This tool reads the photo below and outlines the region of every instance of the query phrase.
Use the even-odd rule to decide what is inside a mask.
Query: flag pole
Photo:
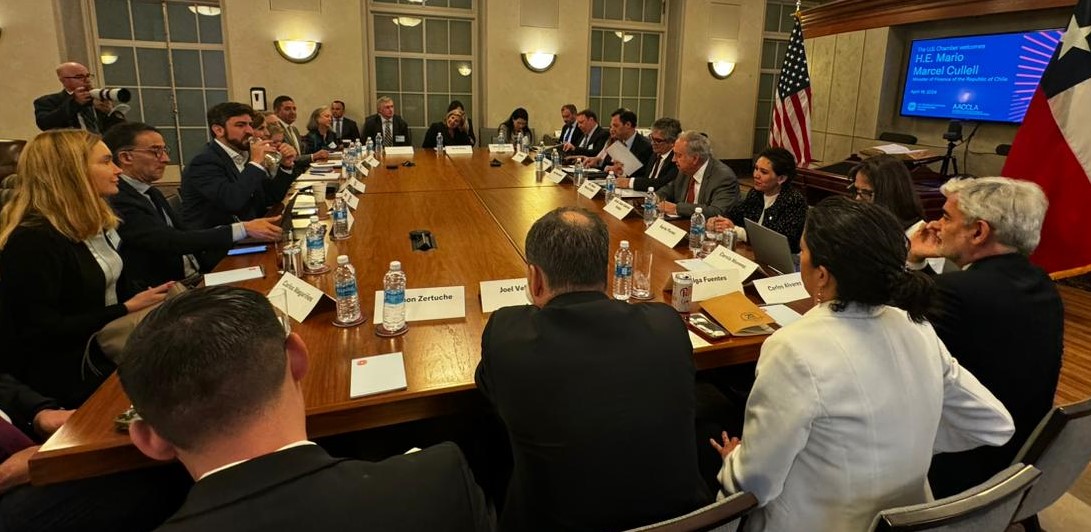
[[[800,17],[801,11],[801,0],[796,0],[796,8],[794,14],[794,15],[797,19]]]

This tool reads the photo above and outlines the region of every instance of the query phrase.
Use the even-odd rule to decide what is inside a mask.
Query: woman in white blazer
[[[746,531],[867,531],[878,510],[927,501],[927,473],[933,452],[948,452],[1005,443],[1014,432],[1013,420],[999,401],[954,360],[922,315],[932,292],[931,278],[905,269],[906,239],[898,221],[884,208],[835,196],[821,202],[809,212],[802,243],[802,282],[817,304],[803,318],[773,334],[762,346],[754,386],[747,402],[742,442],[723,433],[723,442],[711,442],[725,458],[718,476],[725,492],[751,491],[761,506],[747,519]]]

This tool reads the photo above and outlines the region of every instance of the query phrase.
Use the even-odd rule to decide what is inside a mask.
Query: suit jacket
[[[342,139],[354,140],[358,139],[363,140],[366,144],[366,140],[361,136],[360,131],[356,122],[346,116],[342,118],[342,130],[341,135],[337,138]]]
[[[70,128],[81,128],[78,116],[82,106],[78,104],[72,95],[68,94],[64,89],[61,92],[42,96],[34,100],[35,117],[37,126],[42,130]],[[96,133],[101,134],[114,125],[125,121],[124,117],[112,113],[108,115],[94,108],[95,115],[98,121],[99,129]],[[93,106],[93,100],[84,106]]]
[[[456,134],[452,136],[445,123],[441,122],[435,122],[430,127],[426,133],[422,143],[422,148],[428,149],[432,149],[436,148],[436,135],[441,134],[444,140],[444,146],[462,145],[473,146],[473,139],[464,131],[460,129],[456,130]]]
[[[638,161],[648,161],[654,154],[650,141],[641,134],[636,133],[632,144],[629,148],[630,151]],[[647,164],[642,164],[640,168],[630,174],[630,177],[644,177],[651,166]],[[608,154],[603,161],[602,168],[605,169],[613,164],[612,159]]]
[[[17,227],[0,253],[0,290],[13,335],[5,345],[3,360],[5,370],[36,391],[55,398],[66,408],[78,407],[109,374],[113,367],[92,348],[92,362],[104,372],[99,377],[90,371],[82,371],[84,350],[91,335],[113,320],[128,313],[123,303],[135,292],[123,274],[116,286],[118,304],[107,305],[105,301],[106,276],[85,243],[71,241],[42,219],[35,219]]]
[[[1064,317],[1061,298],[1049,277],[1022,254],[1012,253],[977,260],[968,269],[935,276],[937,303],[927,317],[945,344],[961,365],[973,372],[987,388],[1003,402],[1015,420],[1016,432],[1010,442],[1000,448],[982,448],[955,454],[941,454],[934,458],[929,476],[936,498],[943,497],[980,483],[1009,465],[1031,432],[1052,407],[1062,358]]]
[[[691,217],[697,206],[702,207],[703,214],[706,218],[719,215],[725,215],[739,200],[739,184],[736,176],[732,169],[717,159],[711,158],[707,163],[701,186],[694,203],[685,202],[689,183],[692,177],[680,173],[677,178],[660,188],[657,192],[663,200],[676,204],[678,215],[687,218]]]
[[[180,192],[183,204],[183,219],[185,227],[197,229],[207,229],[230,224],[238,220],[247,221],[264,215],[270,206],[282,200],[294,179],[293,173],[280,168],[272,180],[264,169],[248,162],[240,172],[226,151],[214,140],[208,143],[205,149],[192,159],[182,175]]]
[[[605,146],[610,137],[609,131],[601,126],[597,126],[590,134],[588,141],[588,146],[585,148],[580,148],[579,145],[583,140],[583,136],[580,137],[580,141],[573,143],[576,147],[565,154],[570,156],[579,155],[590,157],[596,156]]]
[[[658,189],[673,181],[678,176],[678,168],[674,161],[674,152],[672,150],[663,162],[655,178],[645,177],[650,175],[651,169],[655,162],[660,156],[653,152],[646,160],[642,168],[643,172],[640,176],[632,176],[631,189],[645,191],[650,187]]]
[[[411,132],[408,125],[404,119],[399,115],[395,114],[392,119],[392,134],[395,146],[412,146]],[[373,138],[377,134],[382,135],[382,117],[377,114],[373,114],[365,119],[363,130],[363,138]],[[404,140],[398,141],[399,136]]]
[[[320,150],[330,150],[336,148],[330,148],[331,143],[338,145],[340,144],[339,139],[331,128],[324,137],[321,134],[318,130],[309,130],[302,140],[302,147],[305,153],[309,155]]]
[[[727,457],[718,477],[727,492],[749,491],[757,497],[760,507],[749,515],[745,530],[838,532],[867,530],[877,512],[885,508],[926,502],[926,476],[933,450],[955,450],[1004,443],[1014,431],[1011,418],[997,399],[949,353],[928,323],[914,324],[903,311],[891,307],[851,305],[841,311],[833,311],[828,302],[812,308],[801,319],[775,332],[761,347],[753,388],[747,400],[743,443]]]
[[[11,419],[11,424],[33,438],[37,437],[33,429],[33,420],[37,413],[45,409],[56,409],[60,406],[55,400],[42,396],[29,387],[23,384],[7,373],[0,373],[0,409]]]
[[[204,478],[195,484],[182,507],[157,530],[161,532],[274,531],[397,530],[480,531],[493,529],[492,519],[479,489],[457,446],[444,443],[419,452],[393,457],[378,463],[333,458],[317,445],[299,446],[256,458]]]
[[[531,306],[503,308],[493,313],[482,335],[482,355],[475,377],[478,388],[493,403],[508,432],[515,460],[500,526],[505,530],[584,530],[627,529],[686,513],[709,501],[708,489],[699,477],[694,436],[695,410],[695,372],[687,330],[675,310],[661,303],[631,305],[611,299],[601,292],[574,292],[557,296],[541,309]],[[618,445],[618,434],[623,434],[624,444]]]
[[[787,239],[792,253],[800,253],[800,240],[803,232],[807,211],[806,201],[802,194],[791,185],[783,186],[775,201],[767,210],[764,206],[764,194],[756,189],[751,189],[744,200],[735,204],[725,215],[737,226],[745,229],[745,219],[751,219],[772,230],[784,235]]]
[[[572,137],[570,141],[573,145],[578,145],[583,136],[583,134],[575,122],[562,126],[561,133],[558,141],[563,142],[570,129],[572,132]]]
[[[160,206],[170,219],[173,226],[168,225],[159,209],[153,204],[148,196],[139,192],[123,179],[118,183],[119,193],[108,200],[122,221],[117,230],[123,241],[118,251],[124,261],[126,275],[139,286],[156,286],[170,280],[182,280],[185,276],[183,256],[190,253],[199,260],[202,271],[210,271],[233,243],[232,229],[228,224],[207,229],[187,230],[180,216],[167,204]]]

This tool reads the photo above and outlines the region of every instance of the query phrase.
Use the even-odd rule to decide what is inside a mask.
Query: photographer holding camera
[[[72,62],[59,65],[56,70],[58,77],[64,88],[60,92],[39,97],[34,102],[35,117],[38,127],[43,130],[66,128],[77,128],[100,134],[112,126],[126,120],[121,109],[115,109],[113,101],[119,100],[128,101],[128,90],[116,90],[92,89],[93,76],[84,65]]]

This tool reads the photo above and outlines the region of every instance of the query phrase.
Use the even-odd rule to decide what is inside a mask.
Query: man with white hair
[[[34,106],[36,123],[41,130],[65,128],[78,128],[101,134],[115,124],[125,121],[124,115],[114,109],[110,101],[93,98],[92,93],[94,76],[84,65],[74,62],[66,62],[57,67],[56,72],[63,89],[59,92],[42,96],[34,100]]]
[[[1048,203],[1042,190],[1033,183],[1000,177],[950,180],[940,189],[947,198],[941,219],[930,222],[911,238],[910,267],[930,257],[946,257],[963,270],[936,276],[937,300],[927,317],[951,353],[1003,403],[1015,419],[1016,433],[1003,447],[984,447],[960,453],[936,455],[928,477],[936,498],[952,495],[979,484],[1008,465],[1039,422],[1052,407],[1059,374],[1063,345],[1063,311],[1061,299],[1048,275],[1027,259],[1038,243]]]

